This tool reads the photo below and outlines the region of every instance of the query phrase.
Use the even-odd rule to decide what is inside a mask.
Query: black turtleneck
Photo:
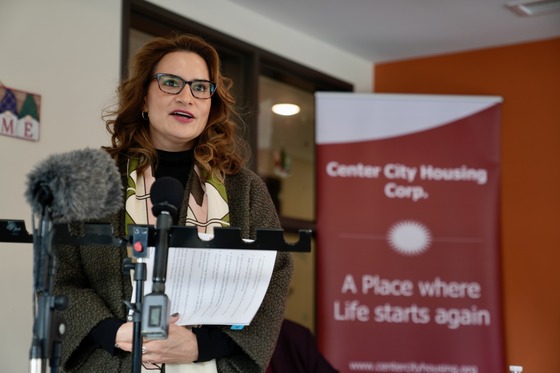
[[[188,175],[193,163],[194,155],[194,150],[190,149],[185,151],[171,152],[157,149],[158,160],[154,169],[154,177],[157,179],[163,177],[172,177],[180,181],[185,188]]]

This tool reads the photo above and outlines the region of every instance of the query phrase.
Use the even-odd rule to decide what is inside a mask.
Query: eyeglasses
[[[197,80],[187,81],[178,76],[165,73],[159,73],[154,75],[153,79],[157,80],[159,89],[165,93],[175,95],[181,93],[185,86],[188,85],[193,96],[200,99],[207,99],[212,97],[216,89],[216,83],[206,80]]]

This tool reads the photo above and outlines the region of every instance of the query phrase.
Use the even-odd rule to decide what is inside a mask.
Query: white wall
[[[35,165],[50,154],[88,147],[98,147],[107,143],[108,139],[101,117],[101,110],[112,101],[119,73],[121,6],[118,0],[24,0],[0,0],[0,80],[3,85],[41,95],[41,126],[40,141],[35,142],[0,136],[0,219],[23,219],[31,231],[31,211],[23,196],[27,175]],[[32,311],[32,248],[30,244],[0,244],[0,371],[20,373],[28,371],[33,316]]]
[[[51,154],[89,147],[97,148],[109,142],[101,117],[102,109],[112,103],[119,75],[120,49],[121,3],[114,0],[0,0],[0,83],[8,87],[41,95],[41,128],[40,139],[37,143],[0,135],[0,219],[20,219],[26,222],[27,228],[31,233],[31,210],[24,198],[26,176],[35,165]],[[353,84],[357,92],[371,92],[373,64],[348,55],[339,50],[240,8],[227,1],[197,2],[186,0],[157,0],[156,4],[199,21],[231,35],[305,65]],[[0,372],[28,372],[32,322],[32,244],[0,244]]]

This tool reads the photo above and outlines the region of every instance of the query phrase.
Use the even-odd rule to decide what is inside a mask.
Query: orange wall
[[[501,128],[502,184],[501,188],[502,242],[505,337],[508,364],[522,365],[527,373],[560,373],[560,38],[468,52],[378,64],[374,68],[374,93],[406,93],[484,95],[496,95],[504,97]]]

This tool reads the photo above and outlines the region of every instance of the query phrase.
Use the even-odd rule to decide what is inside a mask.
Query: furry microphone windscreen
[[[34,212],[40,213],[45,208],[49,209],[53,222],[58,223],[65,223],[73,221],[83,221],[105,217],[116,212],[123,207],[123,189],[119,172],[115,162],[106,151],[96,149],[85,149],[52,155],[37,165],[28,175],[28,184],[25,195]]]

